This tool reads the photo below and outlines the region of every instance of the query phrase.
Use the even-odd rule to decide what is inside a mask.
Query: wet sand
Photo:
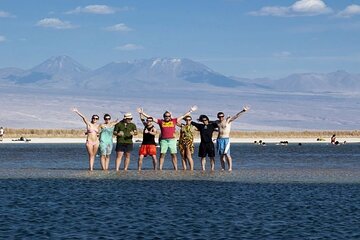
[[[341,184],[350,183],[360,183],[360,171],[351,169],[309,169],[305,168],[287,169],[273,169],[246,169],[233,171],[231,172],[218,170],[213,172],[209,171],[204,172],[200,170],[190,171],[181,171],[165,170],[161,171],[145,170],[138,172],[137,170],[121,171],[117,172],[113,170],[107,171],[96,170],[91,172],[87,170],[44,169],[0,169],[0,179],[70,179],[103,180],[107,179],[122,180],[137,180],[141,181],[152,180],[197,181],[239,182],[246,183],[337,183]]]

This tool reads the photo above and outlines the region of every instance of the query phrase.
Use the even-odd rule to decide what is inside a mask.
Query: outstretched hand
[[[197,110],[198,109],[197,105],[193,105],[190,109],[190,112],[193,112]]]
[[[251,108],[248,106],[244,106],[243,109],[244,112],[249,110]]]
[[[144,113],[143,112],[143,108],[139,107],[138,109],[137,107],[137,112],[140,114]]]
[[[78,109],[75,107],[73,107],[72,110],[74,112],[78,112]]]

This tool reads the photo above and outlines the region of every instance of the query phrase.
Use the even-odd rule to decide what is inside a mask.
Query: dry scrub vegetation
[[[360,137],[360,131],[356,130],[350,131],[238,131],[234,130],[231,134],[231,138],[252,138],[256,139],[273,138],[322,138],[326,139],[330,138],[334,134],[340,138],[355,138]],[[4,137],[9,138],[17,138],[21,137],[32,138],[30,137],[39,138],[78,138],[85,137],[85,130],[73,129],[20,129],[4,128],[5,133]],[[139,128],[139,133],[138,138],[142,137],[142,132]],[[197,138],[198,133],[194,134]],[[213,135],[216,136],[216,133]]]
[[[84,137],[85,135],[85,130],[63,129],[19,129],[5,128],[4,131],[4,137],[9,138],[18,138],[22,136],[22,137],[29,138],[33,137],[38,138],[75,138]]]

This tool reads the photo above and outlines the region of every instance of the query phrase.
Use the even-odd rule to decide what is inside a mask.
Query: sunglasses
[[[99,118],[91,118],[94,120],[99,120]]]
[[[112,118],[104,118],[104,120],[110,120]]]
[[[192,119],[185,119],[185,121],[192,121]]]
[[[171,115],[167,115],[164,117],[171,117]]]
[[[219,115],[218,118],[220,118],[224,117],[224,115]]]

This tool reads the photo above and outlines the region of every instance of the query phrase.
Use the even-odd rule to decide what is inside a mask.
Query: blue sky
[[[360,55],[360,1],[342,0],[271,0],[142,0],[132,1],[110,0],[95,1],[81,0],[38,0],[34,1],[18,0],[0,0],[0,68],[8,67],[31,68],[52,56],[69,55],[88,68],[95,69],[113,61],[119,62],[145,58],[162,57],[188,58],[202,63],[214,70],[227,76],[250,77],[284,77],[291,73],[312,72],[330,72],[338,70],[345,70],[352,73],[359,73]]]

